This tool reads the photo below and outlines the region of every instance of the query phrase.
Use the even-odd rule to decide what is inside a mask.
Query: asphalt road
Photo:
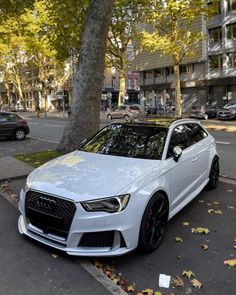
[[[236,159],[235,155],[236,147],[236,138],[235,133],[231,132],[221,131],[210,131],[215,138],[217,143],[217,146],[220,157],[221,171],[221,175],[227,177],[236,179]],[[30,133],[30,137],[31,137],[55,144],[59,142],[62,136],[64,128],[67,122],[66,118],[64,119],[49,119],[41,118],[41,119],[29,117],[27,120],[30,127],[31,132]],[[100,126],[101,128],[105,126],[110,121],[103,120]]]

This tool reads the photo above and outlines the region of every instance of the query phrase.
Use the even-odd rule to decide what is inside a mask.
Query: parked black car
[[[236,103],[234,104],[227,104],[222,108],[224,109],[219,110],[217,113],[217,118],[221,120],[229,120],[236,119]]]
[[[29,127],[26,120],[21,117],[17,114],[12,112],[0,112],[0,137],[13,138],[17,139],[18,140],[23,140],[29,132]]]
[[[215,118],[217,117],[218,107],[212,106],[197,105],[193,105],[190,111],[190,117],[193,118],[203,119],[207,120],[209,118]]]

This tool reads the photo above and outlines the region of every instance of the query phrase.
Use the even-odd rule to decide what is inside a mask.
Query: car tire
[[[124,115],[124,119],[127,119],[125,120],[129,119],[129,117],[126,113],[126,115]]]
[[[18,128],[17,130],[16,128],[15,135],[15,139],[18,140],[24,140],[26,136],[26,133],[24,129],[20,128]]]
[[[168,204],[167,200],[163,194],[157,192],[150,200],[147,205],[143,215],[141,224],[140,228],[138,249],[145,253],[149,253],[157,249],[160,245],[163,239],[168,218]]]
[[[218,157],[214,157],[213,162],[212,160],[211,168],[209,176],[209,181],[207,185],[207,189],[211,190],[216,188],[218,186],[219,178],[219,161]]]
[[[108,113],[107,118],[108,120],[112,120],[112,116],[109,114]]]

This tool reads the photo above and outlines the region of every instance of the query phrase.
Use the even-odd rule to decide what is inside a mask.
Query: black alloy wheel
[[[160,193],[158,193],[152,197],[147,206],[144,213],[141,224],[139,236],[139,243],[138,248],[143,252],[149,253],[153,251],[159,247],[163,239],[168,218],[168,204],[166,198]]]
[[[214,189],[218,186],[219,180],[219,170],[220,172],[219,165],[219,161],[218,157],[214,157],[213,161],[212,162],[211,168],[209,176],[209,181],[207,185],[207,188],[210,189]]]

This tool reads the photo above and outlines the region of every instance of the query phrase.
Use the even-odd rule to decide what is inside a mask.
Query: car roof
[[[125,120],[118,120],[111,124],[116,124],[133,125],[131,126],[137,125],[141,126],[141,125],[145,126],[149,126],[167,128],[173,128],[178,125],[183,124],[192,123],[196,123],[201,125],[201,123],[199,120],[186,118],[187,119],[182,119],[170,117],[161,117],[157,118],[150,118],[152,119],[145,118],[141,119]]]

